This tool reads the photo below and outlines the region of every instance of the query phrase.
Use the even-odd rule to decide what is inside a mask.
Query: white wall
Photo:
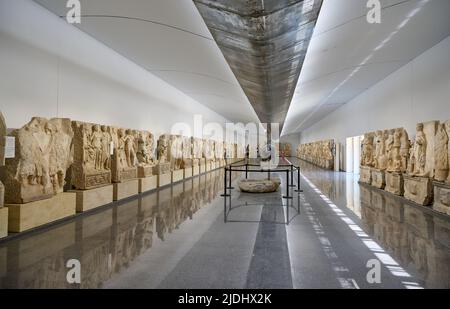
[[[433,120],[450,120],[450,37],[447,38],[380,82],[329,115],[305,131],[301,133],[301,143],[329,139],[334,139],[344,145],[346,137],[358,136],[371,131],[399,127],[403,127],[407,130],[411,137],[415,137],[415,127],[418,122]]]
[[[0,108],[6,119],[9,128],[18,128],[28,122],[32,116],[53,117],[67,117],[76,120],[150,130],[156,135],[169,132],[175,122],[186,122],[192,126],[194,114],[202,114],[204,122],[214,121],[224,125],[225,118],[200,104],[150,73],[125,58],[30,0],[0,0]]]

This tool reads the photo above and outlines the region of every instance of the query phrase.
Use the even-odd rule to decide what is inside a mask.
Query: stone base
[[[193,175],[193,167],[189,167],[191,168],[185,168],[184,171],[184,179],[188,179],[192,177]]]
[[[193,166],[192,171],[192,176],[196,176],[200,174],[200,168],[198,164],[197,166]]]
[[[76,193],[67,192],[65,193],[61,193],[49,199],[37,201],[25,204],[7,204],[9,212],[8,228],[9,232],[18,233],[50,223],[76,214]]]
[[[176,170],[172,171],[172,177],[171,179],[172,183],[178,182],[183,180],[184,174],[184,170],[180,169],[178,170]]]
[[[115,201],[119,201],[139,194],[139,183],[138,179],[134,179],[126,182],[118,183],[113,184],[113,200]]]
[[[139,193],[143,193],[156,189],[158,185],[158,176],[154,175],[156,176],[153,176],[142,178],[139,179],[138,191]]]
[[[199,167],[199,173],[202,174],[206,172],[206,164],[200,164]]]
[[[149,177],[153,175],[153,170],[154,166],[138,166],[137,171],[138,178],[144,178]]]
[[[0,208],[0,239],[6,237],[8,234],[8,208],[4,207],[5,208]]]
[[[370,167],[362,166],[360,168],[360,177],[359,181],[363,183],[370,184],[372,183],[371,169]]]
[[[447,184],[439,182],[434,182],[434,200],[433,209],[439,212],[444,213],[448,215],[450,215],[450,184]]]
[[[219,169],[220,167],[220,162],[219,161],[215,161],[214,164],[214,169]]]
[[[91,172],[91,174],[87,174],[82,171],[78,173],[74,173],[71,185],[75,188],[79,190],[88,190],[100,187],[111,184],[112,178],[111,171],[99,171]],[[79,175],[80,176],[74,176]]]
[[[76,194],[76,211],[80,213],[109,204],[113,202],[113,185],[106,185],[108,186],[100,187],[95,189],[85,190],[74,190],[68,191]]]
[[[136,180],[137,176],[137,168],[135,167],[131,168],[129,168],[119,171],[116,172],[118,173],[113,172],[113,176],[112,178],[113,182],[118,183],[123,182],[127,182],[132,180]]]
[[[385,187],[386,182],[385,179],[385,172],[380,170],[375,169],[371,169],[371,179],[372,177],[371,185],[375,187],[380,189],[384,189]]]
[[[158,175],[158,187],[162,187],[171,184],[171,177],[172,177],[171,173],[168,173],[164,174]]]
[[[212,167],[211,162],[207,162],[205,166],[205,172],[207,172],[211,171]]]
[[[153,167],[153,174],[156,175],[161,175],[165,174],[170,173],[170,163],[159,163],[159,164]]]
[[[430,178],[426,177],[415,177],[404,175],[404,197],[409,200],[421,205],[427,206],[431,204],[433,200],[433,184]]]
[[[403,174],[398,172],[386,172],[385,176],[386,184],[385,189],[386,191],[399,196],[403,196],[404,194],[404,185]]]

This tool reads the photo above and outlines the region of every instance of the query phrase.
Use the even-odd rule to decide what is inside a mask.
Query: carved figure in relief
[[[449,170],[448,152],[448,148],[449,138],[447,134],[445,124],[441,122],[438,126],[437,132],[435,138],[435,179],[438,181],[444,181],[447,179]]]
[[[16,138],[16,157],[7,160],[6,167],[2,168],[1,176],[6,188],[5,195],[7,203],[24,203],[47,198],[63,191],[66,172],[71,163],[72,157],[71,149],[73,134],[69,119],[48,119],[35,117],[26,125],[20,129],[15,130],[10,134]]]
[[[417,131],[412,154],[411,161],[411,165],[413,169],[412,171],[412,175],[417,176],[424,176],[425,172],[426,158],[426,154],[427,142],[425,134],[423,130],[424,127],[422,123],[419,123],[416,128]]]
[[[158,156],[159,163],[166,163],[168,160],[168,139],[167,135],[163,135],[158,139],[157,150],[157,158]]]
[[[371,134],[365,134],[362,143],[361,162],[361,166],[369,166],[369,167],[373,165],[373,155],[374,157],[373,148],[373,135]]]
[[[402,133],[400,139],[400,148],[401,166],[401,170],[402,172],[406,172],[408,167],[408,163],[410,155],[411,142],[410,142],[407,131],[403,129],[402,128]]]
[[[108,131],[108,127],[104,125],[102,127],[101,125],[102,137],[102,155],[100,168],[107,170],[111,169],[111,146],[112,138],[109,132]]]
[[[141,132],[137,135],[139,136],[137,140],[137,154],[136,152],[137,159],[140,165],[154,165],[153,149],[154,139],[152,134],[148,132]]]

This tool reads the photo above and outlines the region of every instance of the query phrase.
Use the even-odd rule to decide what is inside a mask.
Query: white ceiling
[[[386,77],[450,35],[450,0],[381,0],[383,9],[381,24],[370,24],[366,21],[367,7],[367,0],[324,0],[321,13],[311,42],[294,97],[289,110],[283,134],[301,132]]]
[[[259,122],[257,116],[192,1],[185,0],[81,0],[82,21],[78,27],[85,32],[183,92],[197,101],[220,114],[229,120],[236,122]],[[67,12],[66,1],[56,0],[34,0],[59,16],[65,16]]]
[[[382,0],[382,24],[370,24],[366,22],[367,0],[324,0],[322,8],[297,87],[283,130],[283,135],[304,130],[389,75],[450,35],[450,0]],[[82,22],[79,28],[198,101],[232,121],[258,122],[257,116],[197,10],[191,0],[82,0]],[[66,1],[56,0],[34,0],[60,16],[66,16]]]

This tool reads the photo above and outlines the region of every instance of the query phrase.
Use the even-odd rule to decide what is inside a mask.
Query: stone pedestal
[[[172,174],[171,173],[168,173],[164,174],[158,175],[158,187],[162,187],[171,184],[172,176]]]
[[[200,174],[200,166],[198,165],[194,166],[192,168],[192,176],[196,176]]]
[[[113,182],[119,183],[122,182],[127,182],[133,180],[135,180],[137,177],[137,168],[135,167],[131,168],[129,168],[115,172],[113,170],[112,176]]]
[[[47,224],[76,214],[76,193],[68,192],[58,194],[52,198],[44,200],[41,200],[25,204],[7,204],[9,213],[8,226],[9,232],[16,233],[21,232]]]
[[[69,191],[76,194],[76,211],[80,213],[103,206],[109,204],[113,202],[113,185],[109,185],[97,188],[88,190],[73,190]]]
[[[184,179],[188,179],[192,177],[193,175],[193,167],[188,167],[190,168],[185,168],[184,171]]]
[[[178,169],[180,170],[176,170],[172,171],[172,177],[171,179],[172,183],[175,183],[183,180],[184,174],[184,170],[182,169]]]
[[[170,163],[160,163],[153,167],[153,174],[156,175],[161,175],[170,173]]]
[[[199,163],[200,173],[201,174],[206,172],[206,159],[199,159]]]
[[[439,212],[444,213],[448,215],[450,215],[450,184],[443,183],[439,182],[434,182],[434,200],[433,209]]]
[[[207,161],[205,167],[206,165],[205,170],[205,172],[207,172],[211,171],[212,167],[211,163],[212,163],[211,161]]]
[[[144,178],[149,177],[153,175],[153,172],[154,166],[138,166],[137,168],[137,172],[138,178]]]
[[[360,179],[359,181],[363,183],[370,184],[371,184],[372,180],[371,172],[371,168],[370,167],[362,166],[360,168]]]
[[[129,181],[118,183],[113,184],[113,200],[115,201],[119,201],[139,194],[139,183],[138,179],[134,179]]]
[[[0,208],[0,239],[6,237],[8,234],[8,208],[6,207],[2,208]]]
[[[433,184],[431,179],[427,177],[417,177],[409,176],[405,174],[404,177],[404,197],[409,200],[421,205],[427,206],[431,204],[433,200]]]
[[[403,196],[404,192],[404,185],[403,174],[398,172],[386,172],[385,176],[386,178],[386,183],[385,190],[396,195]]]
[[[385,179],[385,171],[383,171],[375,169],[371,169],[371,174],[372,180],[371,185],[375,187],[380,189],[384,189],[385,187],[386,182]]]
[[[158,185],[158,177],[159,176],[155,175],[153,176],[142,178],[139,179],[139,193],[143,193],[156,189]]]

